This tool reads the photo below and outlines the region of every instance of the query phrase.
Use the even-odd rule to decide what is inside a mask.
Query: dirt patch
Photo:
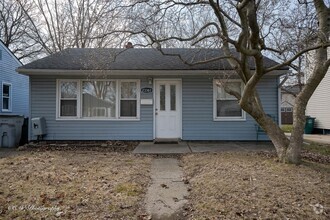
[[[270,154],[250,153],[229,153],[196,154],[183,156],[182,163],[186,177],[190,184],[191,191],[189,196],[190,204],[185,208],[189,219],[329,219],[330,209],[330,166],[326,164],[319,164],[308,162],[299,166],[282,164],[275,161]]]
[[[311,152],[313,151],[302,150],[301,155],[302,159],[318,163],[329,164],[330,164],[330,155],[324,155],[319,153]]]
[[[330,155],[325,155],[318,152],[314,152],[309,150],[302,150],[301,155],[302,160],[305,161],[309,161],[317,163],[326,164],[330,165]],[[272,158],[276,159],[277,158],[277,154],[275,152],[259,151],[261,152],[256,152],[257,155],[263,156],[268,158]]]
[[[126,153],[88,151],[79,149],[74,151],[67,150],[63,151],[26,152],[24,155],[0,159],[0,219],[6,218],[11,219],[17,218],[20,219],[53,219],[57,218],[64,219],[134,219],[145,213],[141,204],[143,201],[147,186],[150,180],[149,173],[151,158],[147,157],[136,156]]]
[[[12,157],[25,154],[25,152],[23,151],[19,151],[15,148],[1,148],[0,146],[0,160],[1,158]]]
[[[87,151],[110,152],[129,152],[133,151],[139,142],[129,141],[43,141],[39,142],[32,142],[18,148],[18,151],[66,151],[81,150]]]

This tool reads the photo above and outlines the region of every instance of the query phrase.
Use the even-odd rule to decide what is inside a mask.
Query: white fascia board
[[[25,69],[17,68],[16,71],[22,74],[31,76],[36,75],[54,76],[69,75],[84,75],[88,74],[103,75],[117,75],[121,76],[126,75],[139,75],[144,76],[146,75],[151,76],[155,75],[156,76],[167,75],[165,76],[172,75],[185,75],[189,76],[198,75],[215,75],[213,76],[224,74],[237,74],[232,70],[71,70],[49,69]],[[277,76],[285,74],[289,72],[289,70],[276,70],[266,74],[265,76]]]

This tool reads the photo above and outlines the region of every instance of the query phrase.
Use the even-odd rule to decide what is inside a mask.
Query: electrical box
[[[46,133],[46,121],[44,117],[40,117],[36,118],[32,118],[31,120],[32,124],[32,131],[33,135],[39,136],[40,135],[45,135]]]

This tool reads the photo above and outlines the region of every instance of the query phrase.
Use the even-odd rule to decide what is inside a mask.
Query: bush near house
[[[282,125],[281,128],[285,133],[291,133],[293,128],[293,126],[291,125]]]

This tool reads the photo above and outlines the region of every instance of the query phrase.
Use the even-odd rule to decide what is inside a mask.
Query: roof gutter
[[[36,75],[51,76],[76,75],[121,75],[119,76],[126,75],[139,75],[143,76],[148,75],[168,75],[166,76],[174,75],[178,76],[179,75],[209,75],[236,74],[235,70],[72,70],[50,69],[27,69],[17,68],[16,71],[24,75],[32,76]],[[286,74],[291,70],[275,70],[265,75],[267,76],[271,75],[272,76],[278,76]]]

